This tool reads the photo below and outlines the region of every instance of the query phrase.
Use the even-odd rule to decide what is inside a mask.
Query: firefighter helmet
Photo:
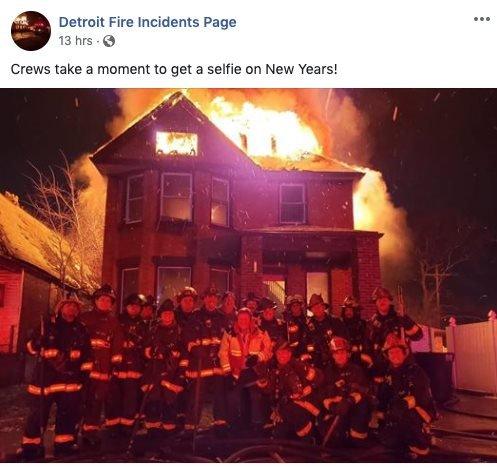
[[[237,316],[239,316],[241,314],[246,314],[252,317],[252,311],[250,309],[246,307],[241,307],[237,312]]]
[[[359,308],[360,306],[358,300],[353,296],[347,296],[344,300],[344,301],[342,305],[343,308],[353,308],[351,309]]]
[[[388,334],[386,338],[382,349],[386,354],[390,349],[395,348],[400,348],[404,350],[407,354],[409,348],[408,347],[405,341],[405,340],[400,337],[395,333],[394,334],[393,332]]]
[[[350,345],[348,341],[345,338],[336,336],[330,342],[330,349],[332,353],[342,350],[350,351]]]
[[[220,297],[220,294],[217,288],[213,285],[211,285],[206,289],[202,295],[202,298],[213,296]]]
[[[286,303],[286,304],[289,308],[292,304],[297,304],[304,305],[305,303],[303,296],[302,296],[298,294],[294,294],[296,295],[292,295],[288,296]]]
[[[291,347],[289,341],[281,337],[279,338],[278,338],[274,346],[274,351],[277,352],[275,351],[287,350],[285,349],[291,350]]]
[[[157,302],[155,297],[151,295],[147,295],[145,298],[144,308],[145,307],[152,307],[154,310],[157,306]]]
[[[221,300],[224,302],[228,297],[232,297],[235,302],[236,302],[236,295],[231,291],[227,291],[222,295]]]
[[[263,297],[260,301],[259,304],[259,308],[262,310],[271,309],[275,309],[277,308],[277,304],[274,301],[267,297]]]
[[[192,287],[191,286],[187,286],[177,295],[176,299],[179,304],[183,298],[188,297],[192,297],[195,302],[198,298],[198,295],[196,290]]]
[[[82,304],[77,297],[73,296],[69,296],[65,298],[64,298],[58,302],[55,308],[55,315],[59,315],[62,309],[65,304],[71,303],[75,304],[78,308],[80,313],[82,308]]]
[[[316,306],[314,305],[322,304],[326,307],[324,308],[329,308],[329,304],[325,302],[321,294],[312,294],[312,295],[309,301],[308,308],[310,310],[312,310],[312,307]]]
[[[170,299],[165,299],[161,304],[158,309],[158,312],[159,316],[162,312],[169,311],[174,312],[175,307],[173,301]]]
[[[130,294],[125,298],[124,305],[126,307],[129,305],[138,305],[142,307],[146,304],[146,299],[144,295],[136,293],[131,293],[133,294]]]
[[[108,284],[104,284],[99,288],[95,290],[92,296],[93,301],[96,301],[99,297],[106,296],[110,297],[113,303],[116,301],[116,295],[112,287]]]
[[[376,302],[378,300],[382,298],[387,298],[391,301],[393,300],[393,296],[391,294],[389,290],[383,287],[377,287],[373,292],[372,296],[371,298],[372,302]]]
[[[257,295],[253,292],[248,292],[246,297],[243,301],[243,305],[246,306],[247,302],[251,301],[255,301],[257,303],[257,307],[259,307],[260,300]]]

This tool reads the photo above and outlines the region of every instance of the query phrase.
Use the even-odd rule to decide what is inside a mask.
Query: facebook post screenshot
[[[238,2],[222,0],[68,2],[60,0],[13,0],[1,2],[0,45],[2,151],[0,155],[0,461],[7,463],[380,463],[497,463],[497,4],[493,1],[452,2],[375,0]]]

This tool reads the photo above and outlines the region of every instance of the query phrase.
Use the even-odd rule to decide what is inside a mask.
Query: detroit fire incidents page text
[[[2,6],[0,105],[3,129],[0,187],[0,460],[5,462],[94,463],[495,463],[497,459],[497,274],[497,219],[495,201],[497,122],[496,5],[480,0],[469,3],[365,1],[292,3],[275,0],[258,5],[229,1],[135,2],[12,2]]]

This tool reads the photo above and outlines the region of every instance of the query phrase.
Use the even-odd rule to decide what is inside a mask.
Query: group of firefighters
[[[301,295],[288,296],[284,313],[278,316],[275,302],[249,293],[238,310],[236,296],[228,291],[222,295],[212,286],[201,296],[202,306],[196,309],[198,298],[194,288],[186,287],[176,296],[176,303],[167,298],[156,310],[153,298],[133,293],[125,299],[122,312],[116,317],[112,312],[117,297],[111,287],[105,285],[93,292],[93,309],[82,314],[80,301],[71,297],[57,304],[53,318],[47,318],[27,343],[27,351],[38,358],[33,378],[28,388],[30,412],[25,425],[21,453],[25,460],[43,456],[43,435],[52,405],[56,404],[54,451],[56,457],[75,453],[79,431],[84,445],[99,446],[102,428],[115,437],[134,437],[137,430],[145,438],[161,444],[172,435],[194,436],[200,421],[204,404],[209,394],[212,402],[213,430],[216,436],[225,437],[232,434],[254,434],[278,438],[292,438],[329,446],[361,447],[368,444],[368,435],[373,427],[382,443],[413,458],[428,454],[430,443],[429,425],[436,413],[427,376],[412,358],[409,342],[421,339],[423,330],[403,310],[402,304],[395,310],[392,294],[380,286],[372,295],[378,312],[368,321],[361,318],[361,306],[353,297],[346,297],[339,314],[333,315],[321,295],[313,294],[307,305]]]

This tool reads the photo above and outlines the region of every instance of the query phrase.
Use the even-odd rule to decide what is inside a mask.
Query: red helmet
[[[342,350],[350,351],[350,345],[348,341],[344,338],[340,337],[335,337],[331,340],[330,345],[330,349],[332,353],[335,352]]]

